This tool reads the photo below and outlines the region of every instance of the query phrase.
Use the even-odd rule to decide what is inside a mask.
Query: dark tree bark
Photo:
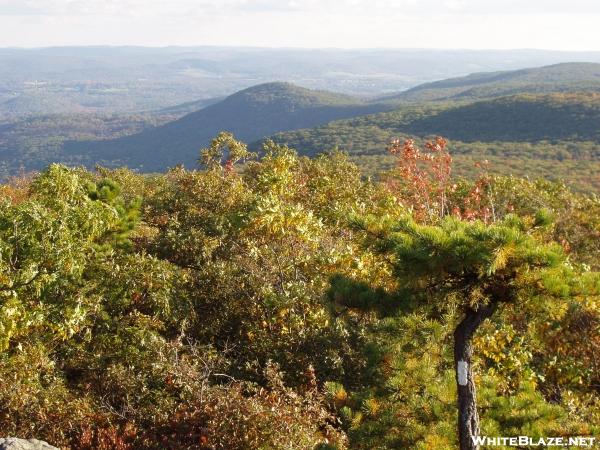
[[[473,350],[471,340],[474,333],[485,319],[491,316],[496,308],[496,303],[481,305],[476,309],[468,308],[465,316],[455,330],[454,335],[454,351],[455,369],[458,397],[458,425],[460,450],[475,450],[479,448],[471,437],[478,436],[480,431],[476,400],[476,389],[473,379],[471,364]]]

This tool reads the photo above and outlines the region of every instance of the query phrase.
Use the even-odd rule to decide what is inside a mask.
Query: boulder
[[[56,447],[52,446],[44,441],[40,441],[35,439],[22,439],[14,438],[8,437],[10,438],[0,438],[0,450],[61,450]]]

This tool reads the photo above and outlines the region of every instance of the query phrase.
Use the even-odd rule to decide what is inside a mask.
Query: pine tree
[[[410,216],[395,224],[382,226],[380,218],[362,220],[361,227],[372,233],[379,251],[388,255],[403,293],[419,299],[436,315],[456,311],[457,323],[454,329],[454,363],[458,397],[458,429],[461,450],[478,448],[470,437],[479,435],[479,421],[476,402],[476,391],[471,364],[473,355],[472,338],[480,325],[505,303],[526,301],[550,293],[564,293],[564,289],[556,290],[556,286],[566,286],[574,281],[574,274],[568,268],[562,248],[557,244],[543,242],[543,230],[552,222],[548,211],[541,211],[535,217],[522,219],[511,215],[489,226],[480,221],[470,222],[447,216],[436,225],[417,224]],[[384,307],[390,309],[389,298]]]

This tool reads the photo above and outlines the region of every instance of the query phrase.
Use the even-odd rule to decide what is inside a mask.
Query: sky
[[[592,51],[600,51],[600,0],[0,0],[0,47],[39,47],[69,45],[132,45],[155,46],[182,45],[186,46],[207,45],[276,47],[401,48],[448,48],[503,49],[525,48]]]

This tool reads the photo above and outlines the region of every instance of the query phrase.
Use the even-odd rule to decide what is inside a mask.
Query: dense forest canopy
[[[575,189],[598,192],[600,188],[600,137],[598,133],[600,98],[597,93],[524,94],[474,102],[441,102],[405,105],[397,110],[332,122],[315,128],[283,132],[272,136],[276,142],[289,144],[303,154],[310,155],[336,147],[348,152],[365,173],[373,175],[383,168],[389,168],[393,162],[383,150],[390,141],[399,137],[411,138],[422,141],[437,135],[447,136],[451,140],[453,153],[461,175],[474,177],[473,164],[478,160],[490,160],[493,172],[502,175],[528,176],[533,173],[552,180],[565,180]]]
[[[250,74],[241,54],[216,63],[210,49],[194,50],[183,59],[177,50],[164,50],[169,66],[143,69],[161,76],[143,81],[156,89],[141,101],[111,68],[104,74],[111,82],[79,85],[77,79],[112,53],[98,48],[87,68],[67,52],[62,63],[74,69],[73,81],[26,81],[21,92],[18,69],[10,86],[0,86],[0,223],[0,433],[39,438],[68,449],[363,450],[478,448],[471,436],[592,437],[600,433],[600,198],[600,64],[576,63],[505,72],[481,73],[421,85],[396,95],[366,99],[279,82],[260,84],[218,99],[230,86],[242,87],[262,78],[262,70]],[[306,56],[300,50],[284,60],[317,84],[328,55],[338,67],[356,64],[348,55],[325,51],[314,65],[305,66]],[[219,88],[175,106],[163,100],[194,94],[183,90],[197,76]],[[140,75],[139,61],[152,61],[153,55],[122,49],[133,58],[129,70]],[[355,78],[342,91],[356,93],[375,88]],[[243,75],[219,79],[232,63]],[[18,68],[22,62],[16,54],[0,53]]]
[[[267,141],[257,157],[231,135],[223,132],[197,157],[205,163],[201,170],[178,167],[162,174],[144,175],[125,169],[84,170],[52,165],[37,175],[14,178],[0,187],[0,426],[5,434],[41,438],[55,445],[84,449],[397,449],[446,449],[458,446],[456,370],[453,359],[457,329],[472,314],[487,313],[469,340],[471,354],[469,383],[476,387],[482,436],[597,436],[600,432],[600,365],[600,201],[596,195],[575,192],[560,183],[491,175],[482,164],[470,181],[456,176],[446,141],[439,139],[423,147],[412,141],[396,140],[390,147],[391,171],[366,179],[344,153],[335,151],[308,159],[286,146]]]

